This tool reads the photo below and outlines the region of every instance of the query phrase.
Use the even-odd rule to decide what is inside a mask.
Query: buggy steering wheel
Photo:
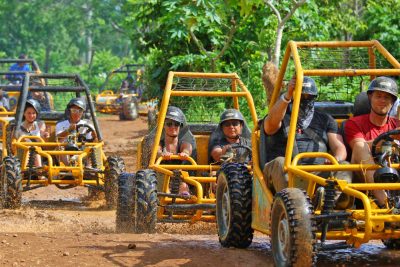
[[[225,162],[226,160],[241,163],[245,163],[247,158],[251,158],[252,153],[252,149],[248,146],[237,143],[233,143],[235,144],[231,144],[229,149],[227,149],[226,153],[223,155],[221,155],[221,161]],[[244,152],[240,153],[240,148],[244,148]]]
[[[78,124],[76,128],[77,134],[78,142],[93,142],[95,138],[96,134],[96,131],[92,125],[88,124]],[[92,138],[87,138],[87,134],[90,133],[91,133]],[[83,130],[80,130],[81,129]]]
[[[398,135],[400,134],[400,130],[398,129],[394,129],[396,130],[391,130],[382,134],[375,138],[372,144],[371,149],[371,153],[373,158],[376,163],[382,166],[384,166],[384,160],[389,156],[392,160],[392,162],[398,162],[399,160],[398,156],[400,152],[400,147],[394,140],[391,136],[394,135]],[[383,140],[381,148],[379,152],[377,150],[377,145]],[[395,149],[394,154],[393,152],[393,148]],[[390,144],[390,148],[389,150],[389,146]]]

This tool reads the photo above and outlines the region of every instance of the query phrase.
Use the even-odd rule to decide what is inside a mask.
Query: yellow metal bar
[[[171,96],[192,96],[209,97],[207,96],[214,97],[233,97],[235,98],[240,97],[244,97],[248,94],[245,92],[241,92],[221,91],[171,91]]]
[[[293,97],[292,114],[290,120],[290,126],[287,141],[285,156],[285,163],[284,161],[285,170],[289,166],[292,158],[295,136],[296,126],[299,108],[302,89],[303,77],[303,71],[298,53],[297,48],[294,42],[290,42],[291,49],[292,55],[294,61],[296,72],[296,83]],[[289,187],[293,187],[293,179],[291,179],[291,175],[289,172]]]
[[[149,167],[151,168],[162,173],[164,173],[172,176],[172,172],[166,172],[164,171],[180,169],[181,170],[211,170],[215,171],[220,169],[220,165],[178,165],[180,164],[174,165],[164,165],[160,164],[162,165],[153,165]]]
[[[258,119],[256,112],[252,95],[250,92],[240,79],[237,79],[236,81],[241,89],[245,92],[246,92],[245,98],[246,98],[251,116],[255,127],[257,125]]]
[[[312,47],[321,48],[326,48],[347,47],[370,47],[376,45],[375,41],[317,41],[315,42],[295,42],[296,46],[300,48]]]
[[[171,75],[178,77],[198,78],[208,78],[213,79],[217,78],[230,79],[234,79],[238,76],[234,73],[209,73],[191,72],[170,72]]]
[[[272,94],[269,106],[269,110],[271,110],[271,109],[277,100],[278,98],[283,85],[284,74],[285,74],[289,60],[290,58],[292,45],[293,41],[289,41],[288,45],[287,45],[283,60],[282,61],[281,65],[281,69],[278,74],[278,75],[274,89],[273,94]]]
[[[389,62],[390,63],[391,63],[394,68],[400,68],[400,64],[385,48],[376,40],[373,41],[376,48]]]
[[[158,118],[157,125],[160,125],[156,129],[152,151],[149,163],[150,168],[155,165],[154,164],[157,156],[158,147],[160,143],[161,136],[163,128],[160,124],[160,123],[164,123],[170,97],[173,80],[174,72],[170,71],[168,75],[168,76],[164,92],[163,97],[158,115]]]
[[[380,75],[395,76],[400,75],[400,69],[313,69],[309,70],[304,70],[304,76],[375,76]]]
[[[239,97],[235,96],[233,98],[233,107],[238,110],[239,110],[239,103],[238,98]],[[231,90],[233,92],[237,92],[237,88],[236,79],[234,79],[233,81],[232,79]],[[248,94],[244,95],[245,96]]]
[[[369,61],[369,65],[370,69],[376,69],[376,60],[375,49],[374,47],[370,47],[369,49],[368,47]],[[376,76],[372,75],[370,76],[370,80],[373,80],[375,77]]]

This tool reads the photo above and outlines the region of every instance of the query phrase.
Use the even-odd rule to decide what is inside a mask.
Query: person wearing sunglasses
[[[160,142],[157,157],[163,156],[164,158],[163,164],[186,164],[185,160],[189,157],[196,158],[196,144],[195,139],[193,135],[188,128],[186,124],[186,118],[182,110],[177,107],[173,106],[169,106],[166,114],[163,132]],[[183,195],[190,195],[189,187],[186,183],[182,182],[179,188],[179,193]],[[179,155],[183,160],[171,160],[168,158],[172,155]]]
[[[244,146],[251,147],[251,143],[249,137],[249,131],[245,125],[245,120],[242,114],[238,110],[234,109],[226,109],[221,115],[219,124],[217,130],[212,134],[210,138],[210,142],[209,146],[210,150],[211,161],[220,162],[221,156],[226,154],[227,151],[231,149],[233,144],[243,145]],[[242,147],[236,149],[236,154],[245,155],[246,159],[244,161],[249,163],[251,155],[244,154],[246,153],[246,149]],[[246,130],[248,133],[245,138],[243,135],[243,130]]]
[[[296,127],[295,141],[293,151],[293,157],[299,153],[306,152],[326,152],[331,151],[334,157],[342,164],[346,164],[347,151],[343,141],[343,137],[339,133],[338,126],[333,117],[328,114],[319,111],[314,108],[314,102],[318,95],[318,91],[315,82],[311,77],[304,76],[302,86],[302,91]],[[291,102],[297,78],[293,77],[288,85],[288,90],[276,102],[270,110],[269,114],[265,117],[262,125],[264,130],[265,138],[266,163],[263,170],[263,173],[269,187],[275,192],[279,192],[288,186],[288,176],[284,169],[284,160],[291,116]],[[325,158],[304,158],[299,161],[299,164],[313,165],[318,164],[330,164]],[[352,173],[349,171],[341,171],[334,174],[337,178],[346,180],[348,183],[352,183]],[[342,206],[351,205],[349,197],[344,195],[336,198],[336,206]],[[329,172],[321,172],[317,174],[324,177],[329,176]]]
[[[72,133],[76,131],[78,125],[84,125],[89,123],[86,120],[82,119],[84,113],[86,109],[86,103],[84,99],[80,98],[75,98],[70,100],[67,106],[66,113],[67,119],[56,124],[56,128],[55,130],[57,138],[59,142],[64,142],[68,136]],[[89,131],[86,135],[86,139],[90,140],[94,140],[97,138],[95,131]]]

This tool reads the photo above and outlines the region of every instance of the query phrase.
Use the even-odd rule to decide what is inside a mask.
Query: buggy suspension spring
[[[172,194],[178,194],[179,192],[179,187],[182,179],[179,170],[173,170],[174,174],[171,178],[170,185],[170,190]]]
[[[95,149],[93,148],[91,149],[90,158],[92,166],[92,167],[97,169],[98,167],[98,163],[97,158],[95,153]]]
[[[35,166],[35,158],[37,153],[35,148],[34,146],[30,146],[29,148],[29,152],[27,165],[28,169],[28,176],[27,187],[30,187],[30,183],[33,170]]]
[[[29,153],[28,162],[27,164],[29,169],[33,169],[35,166],[35,158],[37,153],[36,150],[34,146],[30,146],[32,147],[29,147]]]
[[[329,214],[333,212],[335,204],[335,184],[333,180],[328,180],[326,181],[327,183],[324,188],[325,190],[324,199],[324,203],[322,209],[321,214]],[[322,225],[321,240],[322,243],[325,242],[328,229],[329,223],[328,221],[324,221]]]

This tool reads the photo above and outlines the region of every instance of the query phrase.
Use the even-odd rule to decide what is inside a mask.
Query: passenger
[[[20,63],[16,63],[10,66],[9,71],[11,71],[16,72],[14,71],[23,72],[30,72],[31,70],[30,65],[25,62],[18,62]],[[21,84],[24,78],[24,74],[7,74],[6,77],[9,81],[15,84]],[[19,55],[19,59],[25,59],[28,57],[24,54]]]
[[[10,110],[10,106],[8,97],[6,92],[4,92],[1,88],[0,90],[0,107],[4,107],[8,112]]]
[[[44,121],[37,120],[38,116],[40,113],[40,104],[35,100],[31,99],[26,101],[23,116],[23,121],[19,129],[15,131],[15,136],[17,139],[23,136],[36,136],[41,137],[45,139],[49,138],[50,135],[45,125]],[[41,157],[37,154],[35,158],[35,166],[39,167],[42,166]],[[26,141],[30,141],[29,139]]]
[[[248,127],[245,124],[245,120],[242,114],[238,110],[234,109],[227,109],[221,114],[219,123],[217,131],[223,132],[213,140],[211,140],[209,145],[211,149],[210,153],[211,157],[214,162],[220,162],[222,154],[224,156],[226,152],[231,149],[233,144],[243,145],[251,148],[251,140],[242,136],[244,127]],[[251,155],[246,148],[241,147],[236,149],[236,154],[245,156],[244,162],[249,162],[251,159]]]
[[[334,119],[329,115],[318,111],[314,109],[314,103],[318,93],[315,81],[309,77],[304,77],[302,87],[302,92],[297,123],[295,141],[293,152],[294,157],[297,153],[308,152],[326,152],[330,149],[338,162],[344,163],[347,155],[346,149],[342,137],[338,132],[338,126]],[[266,140],[267,162],[264,167],[263,174],[267,181],[269,187],[272,187],[277,193],[288,186],[288,176],[284,169],[284,159],[290,122],[291,110],[291,103],[296,81],[294,77],[289,83],[287,92],[282,95],[272,108],[263,123]],[[309,165],[330,163],[322,158],[304,158],[298,163]],[[338,208],[347,207],[351,201],[347,195],[342,194],[336,204]],[[352,180],[352,174],[348,171],[335,173],[337,178],[346,180],[349,184]],[[327,179],[329,172],[317,173]]]
[[[394,129],[400,126],[399,120],[389,116],[391,110],[398,97],[398,88],[396,83],[393,79],[386,77],[378,77],[369,84],[367,92],[371,108],[369,113],[364,115],[356,116],[348,120],[345,125],[345,138],[352,151],[351,162],[357,164],[375,164],[371,154],[371,145],[374,139],[381,134]],[[373,177],[375,170],[366,170],[366,173],[358,173],[355,176],[355,181],[362,182],[373,183],[374,181]],[[386,203],[387,197],[385,192],[382,190],[373,190],[372,192],[376,200],[378,206],[383,207]]]
[[[184,113],[178,108],[174,106],[169,106],[166,114],[164,126],[164,134],[161,138],[159,146],[157,155],[158,157],[163,156],[167,161],[163,163],[178,164],[182,163],[182,161],[177,161],[169,160],[170,156],[175,155],[179,155],[184,160],[193,155],[195,142],[194,136],[191,134],[189,130],[186,133],[182,134],[182,129],[186,124],[186,119]],[[179,188],[179,194],[184,195],[190,195],[189,187],[186,183],[182,182]]]

